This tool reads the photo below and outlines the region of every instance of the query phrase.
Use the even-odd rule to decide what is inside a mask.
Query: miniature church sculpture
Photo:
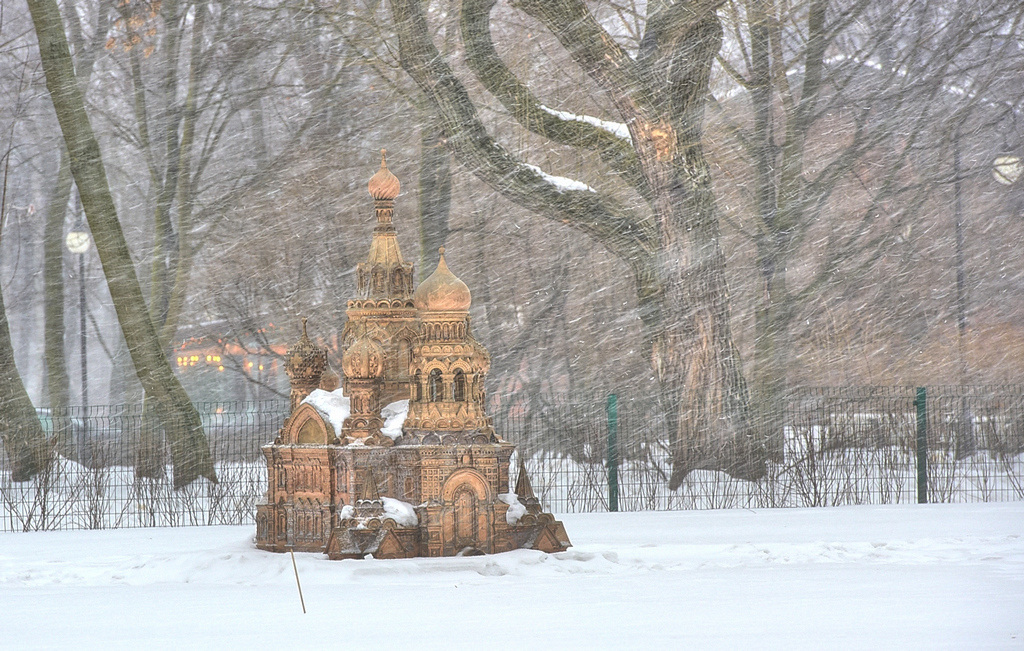
[[[401,257],[393,221],[394,201],[400,190],[399,180],[388,170],[383,150],[380,170],[368,182],[374,202],[376,218],[368,259],[357,266],[357,297],[347,303],[347,321],[342,336],[342,391],[349,401],[349,412],[338,428],[331,421],[330,401],[339,379],[328,368],[327,353],[309,340],[304,319],[302,336],[289,352],[286,368],[291,383],[290,412],[276,441],[262,448],[268,464],[268,488],[264,502],[257,505],[257,548],[278,552],[290,550],[324,552],[332,559],[372,557],[380,558],[495,553],[521,548],[558,552],[571,546],[562,523],[541,509],[521,462],[514,492],[509,492],[509,464],[515,446],[499,438],[485,412],[484,380],[489,367],[489,354],[470,332],[471,290],[449,270],[441,247],[437,269],[414,290],[414,268]],[[409,399],[408,413],[400,432],[385,432],[382,405]]]

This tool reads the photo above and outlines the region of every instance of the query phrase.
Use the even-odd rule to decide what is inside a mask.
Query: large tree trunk
[[[66,148],[62,146],[56,183],[50,195],[46,209],[46,221],[44,235],[44,336],[49,408],[59,410],[67,406],[69,397],[69,383],[64,344],[65,327],[64,322],[64,284],[63,280],[64,222],[72,187],[70,161]]]
[[[16,482],[27,481],[44,469],[50,459],[50,449],[41,424],[17,370],[2,291],[0,291],[0,437],[11,465],[11,479]]]
[[[722,28],[713,8],[706,7],[703,15],[681,10],[678,4],[651,13],[638,58],[652,91],[650,102],[657,120],[631,122],[634,145],[654,198],[652,204],[662,239],[658,265],[663,294],[662,332],[655,342],[655,363],[665,391],[679,407],[671,446],[673,466],[669,487],[674,490],[693,469],[724,470],[737,477],[755,480],[764,474],[764,459],[755,445],[748,412],[749,399],[730,325],[729,296],[710,168],[703,150],[703,124],[711,64],[721,45]]]
[[[701,188],[691,185],[686,197],[677,197],[689,205],[685,219],[676,211],[661,214],[666,243],[659,268],[664,289],[663,328],[655,343],[655,364],[665,393],[678,408],[671,444],[673,464],[669,487],[674,490],[693,469],[722,470],[744,479],[756,479],[764,474],[764,459],[755,445],[749,420],[747,387],[741,372],[739,356],[731,337],[724,256],[720,247],[717,220],[713,219],[714,203],[709,187]],[[702,154],[693,147],[682,158],[682,164],[696,171],[689,180],[709,178]]]
[[[152,397],[170,443],[174,468],[174,486],[179,489],[201,476],[217,481],[199,416],[170,367],[145,302],[110,192],[98,144],[85,111],[84,100],[75,77],[59,10],[54,0],[29,0],[28,4],[33,20],[47,84],[70,156],[71,168],[94,239],[117,315],[137,374],[147,394]]]
[[[822,84],[822,68],[827,40],[825,33],[825,0],[814,0],[808,5],[805,69],[799,102],[783,104],[784,127],[775,128],[776,100],[772,76],[773,66],[784,65],[783,61],[773,61],[772,43],[783,40],[776,15],[780,8],[768,0],[753,0],[746,5],[749,27],[749,90],[753,113],[752,131],[748,146],[754,170],[754,186],[759,227],[754,241],[757,249],[757,263],[761,285],[755,310],[755,338],[753,364],[753,413],[760,436],[772,458],[781,461],[784,444],[783,402],[786,394],[793,300],[786,283],[787,267],[794,253],[792,243],[803,221],[803,168],[804,146],[810,119]],[[782,147],[775,145],[777,131],[784,137]]]
[[[44,470],[50,459],[50,449],[41,424],[17,370],[7,315],[2,292],[0,287],[0,438],[11,465],[11,479],[17,482],[26,481]],[[1,244],[6,214],[6,200],[8,159],[0,186],[0,240]]]
[[[645,182],[636,189],[648,199],[659,234],[655,268],[661,293],[658,318],[643,323],[652,341],[652,360],[669,405],[678,405],[670,434],[673,468],[668,487],[676,489],[693,469],[723,470],[746,480],[763,476],[765,457],[750,422],[748,392],[731,332],[728,290],[711,174],[703,149],[703,125],[712,63],[721,46],[722,28],[716,12],[718,1],[649,3],[645,32],[634,64],[623,51],[602,43],[601,29],[582,3],[565,0],[519,0],[518,6],[545,23],[584,71],[607,90],[629,129],[636,158]]]
[[[60,454],[68,458],[76,458],[67,419],[62,417],[69,400],[69,378],[66,362],[64,340],[65,333],[63,264],[64,252],[64,222],[72,187],[70,161],[66,148],[62,146],[56,183],[48,199],[44,237],[44,354],[46,362],[48,401],[53,419],[55,445]]]
[[[449,232],[449,218],[451,199],[451,157],[443,142],[443,132],[437,119],[431,115],[421,128],[421,142],[419,184],[419,226],[420,244],[418,276],[421,281],[433,272],[437,249],[445,245]]]
[[[607,94],[631,134],[629,139],[589,125],[585,120],[559,118],[520,82],[495,52],[489,33],[489,15],[495,0],[463,0],[462,29],[468,64],[481,82],[524,128],[561,144],[596,151],[648,204],[650,211],[626,205],[594,189],[572,190],[555,184],[509,154],[487,134],[466,91],[432,43],[419,0],[391,0],[402,66],[415,80],[440,117],[446,143],[459,162],[514,203],[592,235],[633,270],[645,343],[672,410],[673,489],[694,468],[714,468],[752,479],[763,473],[764,460],[754,445],[747,412],[749,399],[729,327],[729,300],[710,173],[701,147],[703,112],[711,63],[721,44],[721,27],[715,13],[718,1],[650,3],[645,37],[635,60],[599,25],[582,0],[518,0],[512,4],[543,23],[578,64]]]

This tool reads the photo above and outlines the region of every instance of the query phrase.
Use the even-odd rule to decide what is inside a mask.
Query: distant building
[[[173,349],[171,362],[183,386],[194,400],[204,402],[232,402],[277,400],[289,389],[283,360],[288,348],[284,345],[262,346],[254,340],[248,343],[228,339],[218,334],[197,334],[187,338]],[[273,323],[266,327],[273,331]]]

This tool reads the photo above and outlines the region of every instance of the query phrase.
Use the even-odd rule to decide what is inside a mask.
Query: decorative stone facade
[[[351,408],[339,434],[313,404],[301,402],[315,389],[338,384],[327,367],[326,353],[307,339],[304,320],[302,337],[289,353],[288,372],[292,382],[291,412],[275,442],[262,448],[269,468],[266,500],[257,506],[257,547],[271,551],[323,551],[331,558],[439,556],[500,552],[525,547],[554,553],[571,546],[562,524],[541,510],[521,464],[515,493],[509,493],[509,465],[514,446],[498,437],[484,408],[484,380],[489,367],[488,351],[470,334],[470,289],[449,270],[441,248],[437,269],[413,292],[413,266],[402,259],[392,221],[394,201],[401,187],[382,157],[381,168],[369,181],[377,221],[368,259],[357,267],[357,298],[349,302],[343,338],[342,383]],[[401,434],[393,438],[382,433],[381,405],[403,398],[411,402]]]

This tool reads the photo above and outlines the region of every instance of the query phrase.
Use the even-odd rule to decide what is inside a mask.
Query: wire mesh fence
[[[201,479],[176,492],[173,487],[170,448],[157,426],[140,405],[92,406],[87,409],[72,407],[55,413],[45,409],[38,415],[54,452],[46,468],[27,482],[13,482],[7,452],[0,454],[0,531],[232,524],[252,523],[257,499],[266,491],[266,467],[260,448],[274,438],[286,415],[287,402],[197,403],[216,470],[217,484]]]
[[[552,512],[817,506],[902,503],[1024,500],[1024,387],[932,387],[921,402],[916,389],[905,387],[801,389],[787,395],[769,424],[752,417],[753,429],[774,440],[773,453],[762,459],[764,477],[748,482],[718,471],[694,470],[674,492],[667,487],[672,464],[668,420],[657,400],[619,395],[612,411],[606,396],[576,397],[554,396],[502,405],[493,410],[496,431],[518,446],[538,498]],[[255,505],[266,490],[266,465],[260,448],[273,440],[286,415],[287,402],[198,404],[218,477],[217,484],[201,479],[176,492],[173,488],[168,445],[139,406],[106,406],[39,414],[54,453],[45,470],[26,482],[13,482],[6,452],[0,453],[0,531],[253,523]]]
[[[675,492],[667,488],[672,465],[670,450],[671,432],[656,400],[617,398],[615,411],[618,422],[613,426],[605,403],[594,400],[585,403],[553,399],[504,411],[501,431],[518,444],[535,489],[543,502],[556,512],[583,512],[609,509],[608,437],[612,427],[617,430],[616,502],[620,510],[661,510],[707,508],[751,508],[905,503],[917,501],[948,502],[1024,500],[1024,386],[1001,387],[934,387],[927,390],[922,410],[918,410],[918,390],[912,387],[813,388],[793,391],[783,400],[776,423],[752,422],[753,431],[767,432],[779,453],[766,455],[763,478],[755,482],[737,479],[724,472],[695,469]],[[923,468],[925,495],[918,493]],[[917,422],[923,413],[923,429]]]

